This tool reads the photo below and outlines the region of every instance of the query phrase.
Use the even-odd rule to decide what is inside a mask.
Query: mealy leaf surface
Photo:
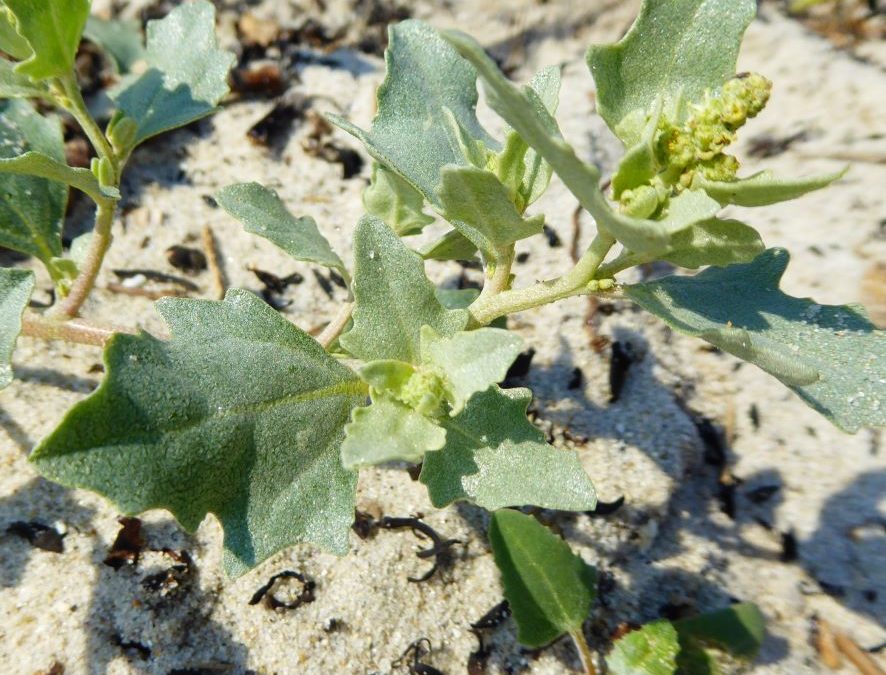
[[[880,426],[886,424],[884,377],[886,370],[886,333],[874,326],[860,307],[821,305],[811,300],[791,297],[778,288],[789,259],[788,253],[782,249],[768,249],[749,263],[707,269],[693,277],[672,277],[625,287],[625,295],[679,331],[701,338],[728,352],[755,364],[776,377],[798,394],[804,401],[845,431],[854,432],[863,426]]]
[[[171,328],[172,338],[164,342],[147,334],[114,336],[104,352],[107,376],[98,390],[70,410],[59,427],[38,446],[31,458],[42,475],[62,484],[91,489],[109,498],[125,514],[155,508],[169,509],[185,528],[192,531],[209,512],[217,516],[224,527],[225,565],[230,574],[240,574],[286,546],[305,541],[344,554],[353,515],[356,475],[342,468],[339,451],[351,409],[365,401],[367,389],[354,373],[326,353],[321,346],[249,292],[231,289],[223,302],[188,299],[165,299],[157,307]]]
[[[28,304],[35,282],[33,272],[27,270],[0,268],[0,389],[5,388],[12,380],[12,374],[11,360],[17,339],[22,327],[22,315]]]
[[[83,30],[90,11],[91,0],[4,0],[4,4],[15,14],[17,32],[29,45],[32,51],[29,57],[17,66],[17,72],[36,80],[65,76],[73,73],[74,62]]]

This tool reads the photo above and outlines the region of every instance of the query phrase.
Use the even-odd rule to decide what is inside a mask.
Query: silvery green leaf
[[[90,11],[90,0],[66,0],[62,2],[55,0],[4,0],[4,4],[15,17],[15,26],[18,33],[29,45],[31,52],[17,67],[18,72],[35,80],[67,76],[73,73],[74,62],[84,26]]]
[[[737,58],[743,33],[756,13],[756,0],[670,0],[666,1],[644,0],[639,15],[629,31],[617,44],[591,46],[586,57],[597,87],[597,108],[609,127],[630,147],[636,142],[636,118],[644,119],[651,110],[657,97],[662,96],[668,117],[680,119],[682,103],[701,102],[706,91],[716,93],[725,81],[735,75]]]
[[[17,338],[22,328],[22,316],[29,302],[35,284],[33,272],[27,270],[0,268],[0,389],[6,388],[12,380],[13,376],[11,361]]]
[[[49,264],[52,258],[62,256],[61,236],[68,193],[67,185],[46,178],[3,171],[0,166],[0,245],[37,257],[45,264]],[[21,164],[42,163],[44,159],[64,164],[64,150],[61,126],[57,118],[40,116],[29,102],[19,100],[0,101],[0,165],[10,164],[12,169]]]
[[[612,675],[672,675],[677,672],[677,658],[680,651],[679,637],[673,625],[668,620],[659,620],[645,625],[638,629],[629,632],[614,643],[612,651],[606,658],[606,664]]]
[[[733,264],[750,262],[766,248],[758,232],[753,228],[737,220],[724,220],[714,218],[694,225],[673,235],[670,241],[668,251],[660,256],[665,260],[679,266],[693,269],[708,265],[714,265],[722,267]]]
[[[492,148],[497,145],[480,126],[475,114],[477,99],[475,72],[433,29],[420,21],[406,20],[389,28],[389,45],[385,54],[387,75],[378,92],[378,111],[370,131],[366,132],[337,116],[328,115],[333,122],[362,141],[371,155],[378,161],[398,173],[420,191],[430,203],[435,204],[440,169],[447,164],[467,164],[447,117],[447,109],[471,137]]]
[[[661,98],[654,105],[652,113],[645,124],[642,135],[637,143],[628,148],[612,178],[612,188],[614,196],[617,200],[625,190],[632,189],[648,183],[660,170],[655,152],[655,143],[656,133],[661,113]]]
[[[811,300],[790,297],[779,290],[779,283],[790,257],[784,249],[768,249],[750,263],[707,269],[693,277],[673,277],[624,287],[627,296],[681,332],[699,337],[730,353],[757,365],[780,380],[794,391],[809,405],[846,431],[854,432],[863,426],[886,425],[883,378],[886,367],[886,334],[874,326],[860,307],[819,305]]]
[[[340,343],[351,354],[364,361],[392,359],[417,364],[420,359],[420,329],[427,324],[445,336],[464,329],[468,321],[468,313],[464,310],[447,310],[436,298],[434,285],[425,276],[423,259],[403,244],[399,237],[386,225],[376,218],[364,215],[357,225],[354,237],[355,267],[353,285],[355,300],[352,329],[341,336]]]
[[[759,172],[747,178],[724,182],[709,181],[699,174],[693,180],[693,187],[704,191],[723,205],[730,204],[748,207],[764,206],[797,198],[809,192],[823,188],[842,177],[849,167],[833,173],[799,178],[778,178],[770,171],[766,170]]]
[[[489,530],[489,538],[496,564],[501,575],[505,595],[517,624],[519,642],[529,647],[542,647],[563,634],[580,631],[596,596],[597,576],[596,570],[571,551],[567,543],[532,517],[513,510],[500,510],[493,514]]]
[[[140,75],[127,77],[109,94],[120,110],[138,123],[136,144],[160,133],[189,124],[214,112],[218,103],[228,92],[227,76],[236,59],[234,55],[218,48],[215,32],[215,10],[213,5],[205,0],[198,0],[177,6],[163,19],[148,22],[146,30],[147,40],[145,59],[148,69]]]
[[[475,259],[477,254],[477,247],[458,230],[451,230],[437,240],[419,250],[425,260],[462,260],[467,261]]]
[[[434,222],[434,218],[424,213],[422,209],[424,201],[422,195],[405,180],[394,172],[377,163],[374,163],[370,185],[364,189],[362,196],[364,206],[369,214],[379,218],[400,236],[406,236],[420,233],[425,226]]]
[[[525,220],[518,212],[505,187],[492,172],[474,167],[447,166],[441,171],[442,181],[437,193],[443,214],[452,225],[482,252],[487,259],[496,260],[501,249],[507,248],[516,241],[542,232],[544,217],[540,215]]]
[[[33,98],[44,97],[48,95],[48,89],[43,82],[33,80],[27,76],[16,71],[16,64],[0,57],[0,98]]]
[[[308,216],[295,218],[276,193],[257,183],[245,183],[227,186],[216,193],[215,198],[220,206],[228,213],[242,222],[246,231],[266,238],[295,259],[345,271],[345,267],[339,256],[334,252],[326,239],[320,232],[314,219]]]
[[[231,289],[223,302],[189,299],[165,299],[156,304],[173,336],[165,342],[146,334],[113,336],[105,350],[106,378],[94,393],[71,409],[60,426],[39,444],[30,459],[44,476],[65,485],[91,489],[109,498],[122,513],[132,514],[155,508],[166,508],[191,532],[210,512],[219,518],[224,528],[225,565],[230,574],[241,574],[279,550],[299,542],[309,542],[339,553],[347,552],[349,529],[353,519],[356,475],[343,469],[339,452],[351,409],[366,400],[366,386],[348,369],[326,353],[319,344],[249,292]]]
[[[143,43],[140,22],[136,20],[107,20],[94,16],[89,16],[83,34],[85,38],[98,46],[111,58],[119,73],[128,74],[136,63],[146,58],[146,53]]]
[[[429,326],[423,326],[421,332],[421,360],[423,366],[430,366],[443,374],[447,398],[451,406],[450,414],[454,416],[461,412],[472,396],[503,380],[510,366],[522,350],[523,342],[517,334],[498,328],[480,328],[475,330],[459,332],[449,337],[441,336]]]
[[[393,360],[379,360],[370,362],[357,369],[359,375],[369,386],[378,391],[388,390],[396,392],[400,390],[415,372],[415,366],[404,362]]]
[[[342,462],[346,470],[397,460],[420,462],[426,451],[438,449],[444,445],[446,435],[445,431],[428,418],[386,395],[377,395],[369,406],[357,408],[352,411],[352,418],[345,428],[346,437],[341,447]]]
[[[538,153],[535,149],[530,147],[525,154],[524,162],[525,166],[520,191],[526,206],[532,204],[544,193],[548,186],[553,172],[552,167]],[[552,121],[558,107],[561,77],[560,68],[556,66],[549,66],[539,71],[529,82],[528,87],[532,89],[550,114]],[[556,133],[556,125],[551,129],[552,133]]]
[[[615,211],[606,200],[599,188],[600,174],[598,170],[577,157],[573,148],[567,144],[558,131],[556,123],[537,95],[531,90],[521,90],[507,80],[477,42],[464,34],[448,31],[443,33],[443,37],[457,48],[461,54],[473,64],[484,83],[490,105],[516,132],[548,162],[585,209],[593,215],[600,230],[607,232],[633,251],[644,253],[660,252],[664,250],[671,234],[715,215],[720,205],[701,191],[688,190],[671,201],[668,216],[661,221],[633,218]]]
[[[464,410],[454,418],[442,418],[439,423],[446,429],[446,444],[441,450],[426,453],[420,479],[427,487],[433,505],[441,508],[455,501],[467,500],[489,510],[511,506],[534,505],[539,507],[575,511],[593,510],[596,505],[596,495],[591,481],[583,469],[575,451],[557,449],[546,443],[543,434],[527,420],[526,410],[532,398],[529,389],[502,389],[494,386],[471,398]]]

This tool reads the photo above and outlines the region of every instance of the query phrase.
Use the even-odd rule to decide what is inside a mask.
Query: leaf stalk
[[[594,655],[587,642],[581,629],[579,629],[569,633],[578,650],[583,669],[586,675],[596,675],[596,670],[594,664]]]

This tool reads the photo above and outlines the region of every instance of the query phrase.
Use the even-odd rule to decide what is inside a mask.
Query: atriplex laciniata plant
[[[39,472],[56,481],[101,492],[126,513],[165,507],[189,530],[214,513],[224,525],[227,570],[239,575],[286,546],[305,541],[344,554],[353,517],[358,467],[394,460],[422,463],[421,479],[438,508],[462,499],[492,510],[522,505],[578,511],[595,508],[595,492],[575,452],[553,448],[525,416],[531,392],[497,386],[522,347],[518,337],[492,322],[570,296],[593,294],[631,299],[673,326],[765,369],[847,432],[885,421],[881,405],[884,341],[860,308],[825,306],[786,295],[777,288],[789,254],[766,247],[748,224],[716,217],[725,205],[764,206],[825,186],[841,174],[784,180],[766,172],[739,179],[737,160],[726,152],[738,129],[765,106],[771,84],[760,75],[734,75],[741,36],[755,13],[755,0],[647,0],[629,35],[615,45],[593,47],[588,54],[600,112],[627,150],[605,193],[598,170],[579,158],[560,134],[556,121],[559,69],[545,68],[523,88],[508,82],[473,39],[410,20],[393,27],[377,115],[369,132],[332,118],[362,141],[376,162],[364,202],[367,213],[356,226],[352,269],[331,248],[312,219],[292,217],[274,193],[256,184],[231,185],[216,196],[223,208],[298,259],[339,270],[353,297],[315,341],[250,293],[232,289],[223,302],[165,298],[156,305],[170,327],[170,339],[119,333],[106,344],[106,379],[96,392],[75,407],[31,455]],[[596,221],[597,235],[574,267],[546,281],[528,284],[512,275],[515,241],[540,235],[545,216],[526,212],[545,190],[555,173]],[[160,64],[113,94],[121,108],[111,132],[128,120],[125,148],[163,128],[168,95],[185,98],[171,109],[208,112],[223,87],[201,94],[204,78],[169,88],[183,73]],[[7,160],[4,166],[84,185],[100,204],[112,205],[124,153],[95,132],[102,155],[96,174],[77,172],[33,155]],[[7,72],[54,101],[60,78],[72,92],[69,70],[35,68],[45,37],[17,8],[27,3],[7,0],[17,29],[38,55]],[[425,277],[425,260],[474,259],[482,260],[486,282],[480,294],[439,290]],[[6,271],[3,291],[5,354],[10,351],[31,283],[25,273]],[[614,278],[623,270],[658,259],[701,273],[624,286]],[[479,75],[491,107],[508,125],[502,140],[487,134],[475,116]],[[439,241],[416,253],[407,239],[435,222],[431,212],[449,224]],[[199,56],[177,53],[176,63],[223,69],[227,58],[200,51]],[[149,30],[148,59],[164,58],[162,23]],[[57,213],[47,251],[27,249],[53,263],[58,258]],[[9,104],[6,120],[31,119],[49,125],[20,104]],[[197,5],[183,5],[169,21],[189,20]],[[100,240],[109,223],[102,219],[92,241]],[[177,40],[178,45],[206,46],[206,40]],[[80,286],[76,277],[63,309]]]

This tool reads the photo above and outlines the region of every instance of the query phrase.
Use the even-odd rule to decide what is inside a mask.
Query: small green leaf
[[[62,255],[61,235],[68,193],[67,185],[44,178],[0,171],[0,245],[37,257],[45,264]],[[31,161],[22,157],[25,153],[33,157],[36,152],[60,164],[64,164],[64,148],[60,122],[54,117],[42,117],[27,101],[11,100],[0,102],[0,163],[16,164]]]
[[[5,4],[15,17],[17,33],[28,42],[32,52],[28,58],[20,63],[17,68],[18,72],[36,80],[72,75],[76,54],[84,27],[90,11],[90,0],[65,0],[61,2],[54,0],[3,0]]]
[[[372,405],[353,409],[351,422],[345,427],[346,438],[341,447],[342,463],[347,470],[362,466],[378,464],[389,461],[400,460],[419,463],[427,450],[437,450],[445,444],[446,432],[420,413],[384,395],[374,396]]]
[[[640,629],[629,632],[614,643],[613,650],[605,659],[611,675],[672,675],[676,672],[678,655],[680,651],[680,646],[677,631],[671,623],[665,620],[660,620],[645,625]]]
[[[523,340],[514,333],[498,328],[480,328],[475,330],[456,333],[449,337],[443,337],[427,325],[421,328],[421,360],[423,366],[430,366],[443,374],[447,398],[451,405],[450,415],[454,416],[461,412],[468,401],[472,396],[503,380],[510,366],[522,350]]]
[[[11,361],[17,339],[22,327],[22,316],[28,304],[35,283],[33,271],[25,270],[0,268],[0,389],[6,388],[12,380],[13,376]]]
[[[353,285],[355,304],[352,329],[341,336],[340,343],[348,352],[364,361],[392,359],[417,364],[420,358],[420,329],[426,324],[446,336],[465,329],[469,314],[464,310],[448,310],[437,300],[434,287],[425,275],[423,261],[419,255],[405,246],[397,235],[387,226],[376,218],[365,216],[358,223],[354,238],[355,271]]]
[[[415,367],[410,364],[394,360],[379,360],[367,363],[358,369],[358,373],[363,380],[374,389],[380,391],[388,390],[395,391],[401,390],[415,372]]]
[[[619,199],[625,190],[632,189],[648,183],[660,170],[655,151],[655,144],[656,134],[661,114],[661,98],[654,106],[652,114],[647,121],[640,140],[629,148],[621,160],[617,170],[612,178],[612,187],[614,198]]]
[[[157,134],[189,124],[214,112],[218,103],[228,92],[227,76],[236,59],[233,54],[219,49],[215,33],[215,10],[213,5],[205,0],[198,0],[177,6],[163,19],[148,22],[145,58],[148,68],[142,75],[125,78],[110,94],[120,110],[138,123],[135,145]]]
[[[574,150],[562,137],[555,122],[539,97],[531,90],[521,90],[508,81],[478,43],[462,33],[447,31],[442,36],[474,65],[484,82],[490,106],[533,148],[548,162],[585,209],[593,215],[600,229],[607,232],[633,251],[651,253],[663,251],[666,247],[671,234],[714,216],[720,205],[703,192],[689,190],[671,201],[668,215],[662,222],[629,217],[613,210],[599,189],[600,173],[596,168],[579,159]]]
[[[798,394],[804,401],[845,431],[854,432],[866,425],[877,426],[886,424],[886,405],[883,401],[883,373],[886,366],[886,333],[876,329],[859,306],[829,306],[786,295],[778,287],[790,256],[782,249],[768,249],[751,263],[719,268],[710,268],[693,277],[673,277],[625,287],[625,295],[679,331],[702,338],[720,348],[755,364],[779,379]]]
[[[216,193],[215,198],[225,211],[242,222],[247,232],[266,238],[295,259],[318,264],[345,272],[345,265],[320,232],[314,219],[308,216],[296,218],[291,214],[277,194],[257,183],[245,183],[227,186]]]
[[[758,232],[751,227],[737,220],[723,220],[714,218],[694,225],[672,236],[667,252],[662,254],[661,258],[679,266],[692,269],[708,265],[725,266],[737,263],[751,262],[754,258],[765,250],[765,246]]]
[[[119,73],[125,74],[129,73],[137,62],[146,58],[146,52],[142,40],[140,22],[136,20],[106,20],[90,15],[84,30],[84,37],[98,46],[111,58]]]
[[[17,60],[23,60],[28,58],[34,53],[27,41],[18,32],[15,27],[15,18],[11,11],[0,3],[0,50],[11,56]]]
[[[525,206],[532,204],[546,191],[553,173],[551,165],[541,157],[535,149],[530,147],[527,151],[524,160],[525,168],[520,189]],[[558,108],[561,75],[559,66],[549,66],[541,70],[530,80],[528,87],[535,93],[550,115],[551,121]],[[556,125],[551,130],[552,134],[557,132]]]
[[[40,178],[74,187],[89,195],[94,201],[111,200],[119,200],[121,196],[119,190],[113,186],[100,184],[94,173],[88,169],[68,166],[65,162],[38,152],[29,151],[21,155],[8,159],[0,159],[0,173]]]
[[[439,239],[420,249],[421,256],[427,260],[458,260],[469,261],[475,259],[477,254],[477,246],[470,241],[458,230],[453,230],[448,232]]]
[[[15,64],[3,58],[0,58],[0,98],[36,98],[48,96],[48,88],[41,82],[35,82],[30,78],[17,72]]]
[[[385,54],[387,75],[378,92],[378,112],[368,133],[338,117],[329,114],[330,120],[362,141],[371,155],[378,161],[399,174],[421,192],[430,203],[435,204],[440,170],[446,164],[467,164],[448,119],[449,112],[472,139],[483,141],[488,148],[497,145],[480,126],[475,114],[477,99],[475,72],[433,29],[420,21],[406,20],[389,28],[389,45]]]
[[[735,74],[736,62],[743,34],[756,12],[756,0],[645,0],[636,21],[623,39],[616,44],[593,46],[588,50],[587,61],[596,83],[598,110],[610,128],[630,147],[637,141],[636,122],[643,119],[650,112],[657,97],[662,96],[668,117],[682,119],[682,104],[701,102],[706,91],[716,93],[725,81]]]
[[[529,516],[513,510],[501,510],[494,512],[489,530],[489,536],[496,564],[501,574],[505,597],[509,603],[518,627],[518,639],[521,644],[534,648],[543,646],[565,633],[580,630],[596,595],[597,576],[596,570],[571,551],[567,543]]]
[[[193,530],[209,512],[220,518],[225,531],[226,567],[230,574],[240,574],[286,546],[307,541],[342,554],[348,549],[348,532],[353,516],[356,475],[342,469],[339,451],[351,409],[365,401],[366,387],[352,372],[327,354],[321,346],[248,291],[230,290],[223,302],[188,299],[165,299],[156,304],[173,333],[170,341],[161,341],[147,334],[113,336],[105,351],[107,374],[99,389],[68,412],[62,424],[37,447],[31,458],[43,475],[62,484],[90,489],[108,497],[122,513],[135,513],[154,508],[168,508],[187,530]]]
[[[764,206],[794,199],[812,191],[820,189],[839,179],[848,171],[848,167],[832,173],[793,179],[777,178],[771,171],[765,170],[743,179],[725,182],[708,181],[701,174],[697,174],[693,182],[694,188],[703,190],[723,205],[732,204],[748,207]]]
[[[489,259],[496,260],[500,250],[507,248],[516,241],[542,232],[544,217],[540,215],[527,219],[521,216],[504,186],[492,172],[474,167],[446,166],[441,171],[442,181],[438,194],[444,217]]]
[[[457,500],[467,500],[489,510],[512,506],[534,505],[539,507],[575,511],[593,510],[597,504],[593,484],[582,467],[575,451],[557,449],[546,443],[542,433],[526,419],[526,410],[532,398],[529,389],[502,389],[492,387],[472,397],[463,411],[454,418],[444,418],[440,422],[447,432],[445,447],[441,451],[429,452],[425,457],[420,480],[427,486],[432,503],[439,509]]]
[[[400,236],[419,234],[425,226],[434,222],[434,218],[424,213],[422,209],[424,201],[422,195],[405,180],[392,171],[377,163],[374,163],[370,185],[363,191],[362,200],[368,213],[379,218]]]
[[[698,616],[674,622],[674,626],[682,641],[691,640],[729,653],[738,658],[752,660],[757,656],[765,636],[765,619],[757,606],[751,603],[740,603],[724,609],[706,613]]]

